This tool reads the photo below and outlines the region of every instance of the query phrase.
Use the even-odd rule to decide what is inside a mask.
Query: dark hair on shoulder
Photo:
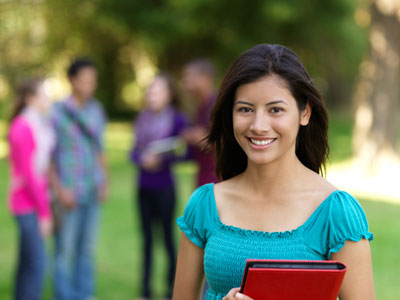
[[[11,123],[14,119],[14,118],[18,116],[26,106],[27,104],[28,97],[36,94],[41,84],[43,84],[43,79],[39,78],[28,78],[20,81],[17,85],[15,92],[15,100],[13,106],[13,107],[9,121]]]
[[[70,65],[67,70],[68,79],[69,78],[74,77],[78,74],[81,69],[86,68],[92,68],[96,69],[96,66],[94,62],[88,58],[86,57],[78,57],[80,58],[76,58]]]
[[[216,76],[216,70],[215,66],[209,59],[203,58],[197,58],[190,60],[185,66],[185,68],[192,68],[198,71],[199,73],[204,74],[212,78],[213,80]]]
[[[328,127],[328,115],[322,96],[316,88],[301,61],[293,51],[281,45],[259,44],[242,53],[232,64],[224,76],[211,117],[211,129],[207,140],[209,146],[216,150],[216,172],[219,177],[225,180],[244,172],[247,167],[247,156],[236,141],[233,131],[233,120],[232,116],[234,100],[237,88],[242,85],[256,81],[263,77],[270,75],[276,75],[285,80],[289,89],[296,100],[299,110],[304,110],[308,102],[312,110],[311,116],[307,126],[300,126],[296,143],[296,154],[302,164],[317,173],[325,174],[325,163],[329,153],[328,139],[327,135]]]

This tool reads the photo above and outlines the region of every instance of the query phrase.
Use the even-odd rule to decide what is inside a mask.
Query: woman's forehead
[[[240,100],[249,100],[267,99],[271,99],[284,98],[282,99],[290,98],[294,98],[290,90],[286,81],[282,77],[275,75],[268,75],[270,76],[265,76],[255,81],[248,83],[242,85],[238,87],[235,94],[234,101],[236,102]]]

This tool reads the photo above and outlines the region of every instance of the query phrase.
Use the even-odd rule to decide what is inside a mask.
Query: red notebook
[[[335,261],[305,261],[283,260],[247,260],[241,287],[240,292],[256,300],[336,300],[346,271],[346,267],[343,263]]]

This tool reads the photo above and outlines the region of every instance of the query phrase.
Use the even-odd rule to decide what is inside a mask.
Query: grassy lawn
[[[129,125],[123,124],[111,124],[107,133],[107,153],[109,165],[111,189],[108,202],[104,206],[97,252],[97,269],[98,273],[97,284],[98,295],[101,300],[124,300],[134,299],[138,294],[141,281],[141,248],[142,242],[139,228],[138,211],[135,200],[136,182],[135,178],[136,172],[128,162],[127,157],[127,152],[132,142]],[[371,243],[377,299],[381,300],[398,299],[396,295],[400,295],[400,275],[397,256],[400,251],[400,205],[360,199],[369,220],[371,230],[375,235],[375,240]],[[5,203],[8,175],[7,164],[4,159],[0,159],[0,198],[3,203],[0,208],[0,300],[11,300],[13,270],[15,261],[16,235],[14,222],[7,209]],[[337,121],[333,120],[330,133],[332,153],[332,162],[340,161],[350,156],[350,144],[349,127],[350,121],[342,120]],[[175,172],[178,184],[178,206],[176,210],[176,216],[180,215],[189,196],[194,187],[194,179],[195,169],[192,163],[184,163],[176,166]],[[154,252],[155,259],[154,268],[153,285],[156,298],[161,298],[165,287],[164,283],[166,258],[160,233],[160,239],[156,240]],[[51,291],[49,286],[46,291],[46,299],[50,299]],[[178,241],[179,233],[176,227],[176,241]],[[51,241],[48,247],[51,252]]]

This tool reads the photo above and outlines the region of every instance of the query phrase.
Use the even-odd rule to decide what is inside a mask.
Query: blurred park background
[[[356,195],[365,209],[375,239],[372,243],[373,261],[377,300],[400,299],[400,263],[398,257],[400,250],[400,190],[398,181],[400,177],[399,149],[400,143],[399,123],[400,97],[400,0],[282,0],[278,1],[266,0],[65,0],[0,0],[0,198],[3,203],[0,208],[0,299],[11,299],[12,279],[15,260],[16,237],[15,226],[6,206],[8,175],[6,132],[8,116],[13,98],[13,88],[19,79],[33,75],[46,77],[46,89],[54,100],[59,99],[69,93],[65,69],[75,56],[88,56],[94,59],[99,69],[99,86],[96,96],[104,105],[108,113],[109,123],[106,135],[106,152],[110,168],[111,187],[109,200],[104,206],[102,227],[97,251],[98,267],[98,295],[101,300],[130,299],[137,295],[140,284],[141,240],[135,199],[136,169],[128,163],[128,152],[135,138],[132,134],[132,121],[143,105],[143,93],[147,84],[159,70],[167,70],[179,79],[182,67],[188,60],[197,57],[208,57],[217,65],[219,81],[231,62],[242,52],[255,44],[265,42],[282,44],[291,48],[299,55],[325,98],[331,117],[329,136],[331,148],[331,156],[328,168],[328,178],[339,187]],[[181,214],[187,198],[194,189],[195,165],[189,161],[176,166],[179,202],[176,215]],[[165,258],[163,249],[156,250],[155,276],[153,283],[157,295],[162,295]],[[51,289],[47,288],[46,299],[50,299]]]

